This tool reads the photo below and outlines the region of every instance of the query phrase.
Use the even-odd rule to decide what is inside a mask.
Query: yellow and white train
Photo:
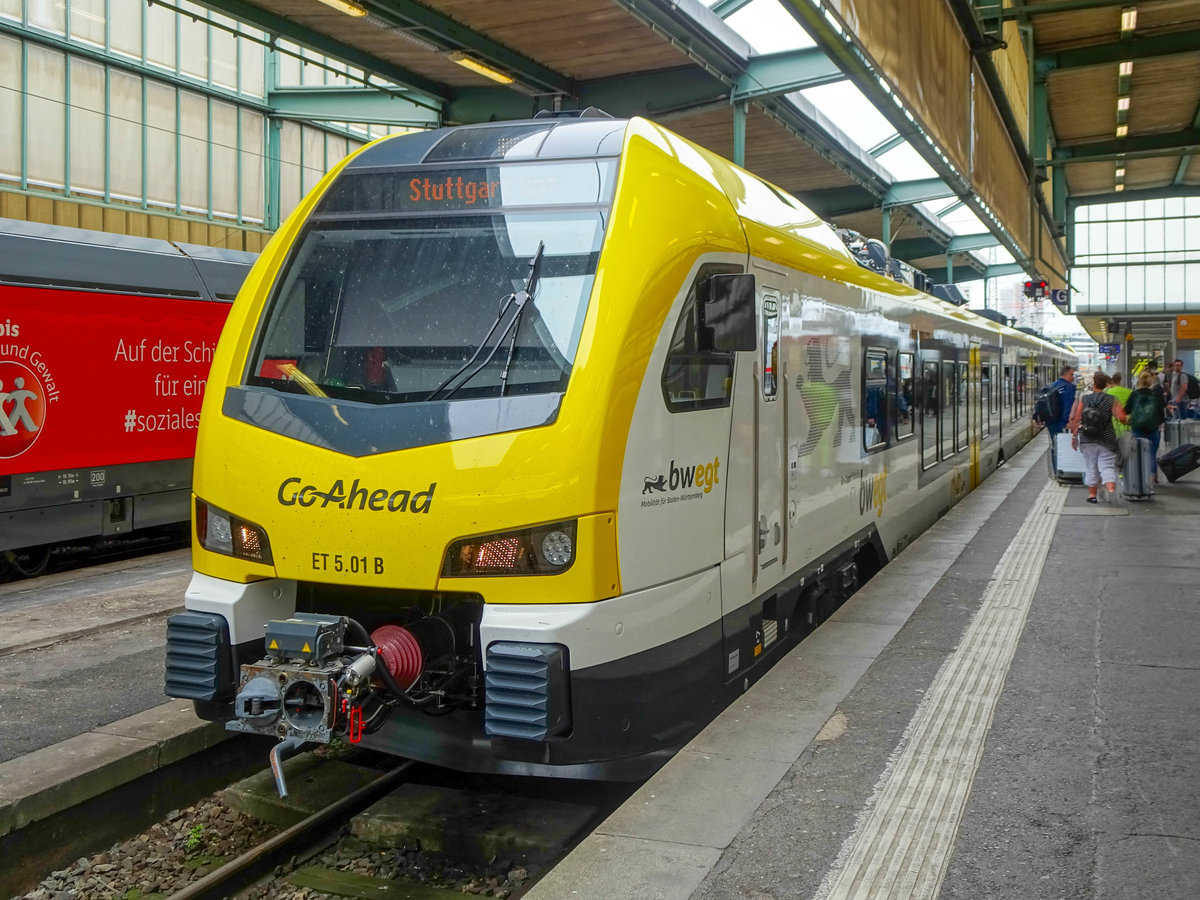
[[[603,778],[635,778],[651,772],[902,548],[1030,438],[1031,396],[1073,358],[1067,350],[955,307],[861,267],[829,227],[788,194],[650,121],[555,117],[452,128],[385,139],[364,147],[329,173],[263,251],[230,313],[210,374],[195,459],[194,579],[168,630],[167,691],[236,729],[280,736],[274,757],[338,734],[388,752],[465,770]]]

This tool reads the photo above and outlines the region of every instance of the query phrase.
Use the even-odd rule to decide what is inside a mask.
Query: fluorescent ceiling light
[[[1119,183],[1115,185],[1115,191],[1120,192],[1124,191],[1125,187],[1124,183]]]
[[[1118,98],[1117,105],[1117,109],[1120,111],[1127,111],[1130,107],[1130,98],[1126,96]]]
[[[1125,168],[1122,167],[1115,170],[1115,177],[1118,179],[1124,179],[1126,172]]]
[[[1116,131],[1116,137],[1121,138],[1126,137],[1128,133],[1128,125],[1122,124],[1117,126]]]
[[[352,16],[359,17],[367,15],[367,10],[362,6],[351,0],[321,0],[319,1],[330,7]]]
[[[449,59],[459,65],[485,77],[502,84],[512,84],[515,79],[469,56],[461,51],[456,51],[449,54]]]
[[[1119,66],[1119,76],[1131,76],[1133,69],[1133,61],[1122,61]]]
[[[1122,10],[1121,21],[1121,32],[1124,36],[1136,28],[1137,20],[1137,12],[1136,7],[1129,7]]]

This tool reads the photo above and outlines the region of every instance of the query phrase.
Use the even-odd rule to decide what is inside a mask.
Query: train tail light
[[[195,509],[196,532],[200,544],[209,551],[269,565],[273,562],[267,535],[261,527],[241,519],[197,497]]]

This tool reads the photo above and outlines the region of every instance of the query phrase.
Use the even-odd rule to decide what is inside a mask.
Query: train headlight
[[[196,526],[198,542],[209,551],[264,564],[272,564],[273,560],[266,533],[261,527],[241,519],[197,497],[196,502]]]
[[[562,567],[570,563],[574,554],[574,542],[571,536],[562,530],[555,530],[546,534],[542,541],[542,549],[544,558],[553,566]]]
[[[521,530],[457,540],[450,545],[443,568],[443,575],[451,577],[468,577],[514,575],[550,575],[562,573],[573,563],[575,555],[576,522],[571,520]]]

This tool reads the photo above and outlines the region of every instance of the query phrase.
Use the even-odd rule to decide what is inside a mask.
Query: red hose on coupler
[[[416,682],[424,667],[424,655],[420,644],[412,633],[404,627],[393,625],[385,625],[375,630],[371,635],[371,641],[379,650],[379,656],[394,680],[406,691]]]

